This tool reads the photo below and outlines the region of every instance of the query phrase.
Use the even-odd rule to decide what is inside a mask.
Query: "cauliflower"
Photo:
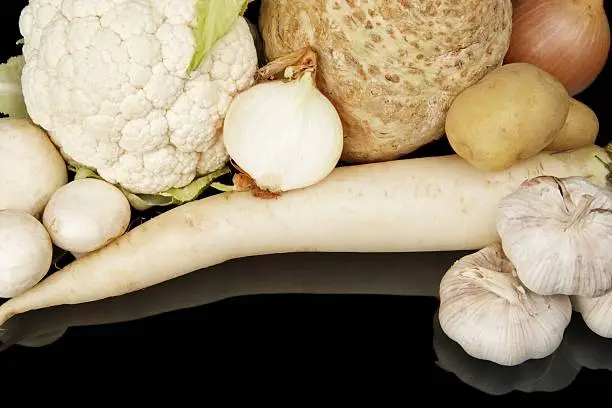
[[[257,64],[256,48],[247,21],[241,16],[215,44],[193,72],[187,72],[197,44],[193,29],[198,22],[196,8],[197,0],[31,0],[21,13],[19,25],[23,40],[23,55],[25,62],[22,74],[22,92],[30,118],[47,131],[68,162],[93,169],[105,180],[135,194],[154,194],[188,185],[198,176],[217,170],[227,164],[228,156],[221,139],[222,121],[230,103],[235,95],[253,85]]]

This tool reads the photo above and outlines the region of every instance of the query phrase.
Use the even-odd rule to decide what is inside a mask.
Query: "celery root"
[[[0,306],[0,325],[15,314],[51,306],[89,302],[134,292],[197,270],[240,257],[287,252],[415,252],[461,250],[476,250],[499,240],[495,226],[496,209],[500,199],[516,189],[523,180],[540,175],[589,177],[598,184],[607,183],[609,157],[605,148],[590,146],[575,151],[559,153],[543,152],[502,172],[490,173],[479,172],[456,155],[402,160],[337,168],[329,177],[314,186],[286,193],[276,199],[260,199],[247,192],[230,192],[209,197],[180,206],[150,220],[130,231],[102,249],[90,253],[45,279],[29,290]]]

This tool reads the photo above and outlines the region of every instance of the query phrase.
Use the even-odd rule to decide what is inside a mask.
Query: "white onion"
[[[339,115],[332,103],[317,89],[314,78],[315,73],[314,69],[307,69],[302,72],[287,70],[294,77],[289,80],[278,79],[258,84],[239,94],[231,103],[224,122],[223,135],[224,144],[233,161],[261,190],[276,193],[307,187],[316,183],[328,176],[338,163],[343,149],[343,129]]]

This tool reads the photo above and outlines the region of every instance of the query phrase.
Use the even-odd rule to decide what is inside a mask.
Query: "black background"
[[[135,389],[137,393],[160,393],[161,389],[151,389],[157,381],[164,383],[164,390],[202,396],[219,389],[218,382],[230,388],[223,392],[227,401],[239,395],[273,397],[289,391],[291,404],[317,395],[341,394],[344,399],[374,392],[380,401],[391,398],[402,403],[416,402],[415,398],[434,398],[447,395],[473,402],[488,399],[488,395],[462,382],[453,374],[439,368],[433,346],[434,317],[438,304],[432,285],[423,284],[407,272],[403,278],[398,277],[398,270],[417,267],[439,276],[450,258],[434,254],[347,255],[312,254],[239,260],[209,271],[197,282],[212,286],[201,306],[124,323],[71,327],[59,341],[40,349],[14,346],[0,353],[0,376],[3,392],[11,381],[45,383],[56,380],[69,385],[85,379],[90,389]],[[595,398],[607,392],[606,386],[612,384],[612,372],[583,368],[573,383],[557,393],[511,393],[502,398],[511,401],[538,399],[545,402],[583,395]],[[610,71],[610,63],[592,86],[576,97],[591,106],[601,120],[599,144],[609,141],[611,121],[607,93]],[[3,1],[0,22],[2,29],[2,60],[19,53],[18,15],[26,1]],[[355,287],[346,282],[350,270],[357,270],[361,292],[378,294],[276,294],[258,295],[257,292],[319,291],[335,282],[338,289]],[[442,141],[420,150],[420,156],[448,153],[449,147]],[[394,282],[402,279],[407,296],[393,295]],[[426,296],[409,296],[411,289],[427,286]],[[608,350],[608,359],[612,360],[612,340],[602,346]],[[78,313],[78,308],[64,308],[54,313]],[[243,296],[231,296],[237,287],[242,288]],[[504,371],[491,381],[504,381]],[[264,285],[266,279],[277,279],[276,284]]]

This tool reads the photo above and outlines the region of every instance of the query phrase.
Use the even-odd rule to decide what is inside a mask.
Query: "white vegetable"
[[[522,283],[531,290],[542,295],[556,294],[577,295],[590,297],[599,296],[612,288],[612,201],[612,192],[594,184],[585,178],[575,177],[561,179],[554,177],[547,176],[534,178],[525,182],[514,192],[501,200],[497,227],[504,251],[515,267]]]
[[[12,210],[0,210],[0,297],[7,298],[16,296],[38,283],[47,273],[51,265],[53,249],[51,240],[48,233],[40,222],[30,214],[24,212]]]
[[[51,196],[56,190],[67,182],[68,176],[66,165],[62,157],[43,130],[25,119],[1,118],[0,123],[0,185],[2,189],[0,196],[0,209],[11,209],[27,212],[38,218]]]
[[[441,329],[437,315],[434,320],[433,337],[433,347],[437,358],[436,365],[449,373],[453,374],[464,383],[487,394],[498,396],[518,391],[523,393],[546,392],[557,392],[571,385],[576,379],[581,370],[582,366],[576,363],[570,354],[569,346],[567,341],[567,334],[574,324],[575,320],[571,321],[565,333],[562,343],[553,354],[545,358],[527,361],[519,365],[513,366],[502,366],[489,361],[474,358],[469,355],[454,341],[447,336]]]
[[[204,175],[222,167],[229,159],[219,135],[223,118],[234,95],[252,85],[257,67],[257,53],[248,24],[240,14],[247,0],[112,1],[90,0],[71,1],[31,0],[21,13],[19,25],[23,40],[23,56],[25,60],[22,76],[23,95],[30,117],[48,132],[70,162],[92,168],[106,180],[133,193],[154,194],[188,185],[199,175]]]
[[[43,214],[42,220],[50,235],[54,244],[65,250],[77,253],[85,253],[99,249],[123,234],[128,228],[131,216],[130,205],[123,193],[116,187],[102,180],[94,179],[82,179],[73,181],[58,189],[51,198]]]
[[[510,0],[371,0],[349,1],[327,0],[262,0],[259,23],[267,57],[273,59],[304,46],[311,46],[320,52],[319,82],[321,91],[333,101],[343,119],[345,139],[343,160],[352,163],[375,162],[397,159],[442,136],[448,108],[456,96],[502,63],[510,41],[512,22],[512,4]]]
[[[293,293],[308,294],[369,294],[395,296],[414,296],[437,297],[440,278],[462,252],[454,252],[404,253],[386,254],[384,258],[385,268],[380,268],[381,254],[359,254],[297,253],[269,256],[259,256],[233,260],[127,295],[85,304],[47,308],[20,315],[6,323],[0,332],[0,351],[27,338],[36,338],[50,332],[59,332],[68,327],[110,324],[137,320],[172,312],[180,317],[180,310],[198,307],[233,297],[251,295]]]
[[[574,309],[581,314],[584,321],[588,328],[601,337],[612,338],[612,291],[611,291],[601,296],[592,298],[581,296],[573,296],[571,298]]]
[[[450,268],[440,283],[440,297],[439,320],[442,329],[447,336],[455,341],[471,356],[506,366],[514,366],[531,359],[539,359],[551,355],[561,344],[564,331],[571,319],[572,309],[569,297],[564,295],[543,296],[532,292],[521,284],[511,263],[505,256],[499,243],[495,243],[460,259]]]
[[[576,175],[592,176],[594,181],[605,184],[609,169],[600,160],[610,161],[605,149],[593,146],[565,153],[544,152],[501,173],[481,173],[457,156],[430,157],[337,168],[324,180],[309,188],[290,191],[273,200],[258,199],[248,192],[232,192],[216,195],[182,205],[153,218],[131,230],[109,245],[78,259],[22,295],[0,306],[0,326],[14,314],[55,305],[84,303],[134,292],[200,269],[240,257],[289,252],[422,252],[426,251],[479,249],[499,239],[495,227],[498,203],[503,197],[516,189],[522,181],[539,174],[549,174],[561,177]]]
[[[21,87],[21,76],[23,67],[25,63],[23,56],[15,56],[10,58],[4,63],[0,65],[0,112],[8,116],[15,118],[28,118],[26,107],[23,98]]]
[[[290,81],[281,79],[259,84],[238,95],[231,104],[224,122],[223,139],[227,150],[234,163],[251,178],[260,190],[276,193],[310,186],[327,177],[336,166],[342,153],[343,143],[343,130],[341,121],[337,111],[331,103],[316,87],[314,78],[316,67],[316,55],[308,49],[301,57],[309,62],[304,66],[304,70],[296,73],[291,67],[286,70],[291,77]]]

